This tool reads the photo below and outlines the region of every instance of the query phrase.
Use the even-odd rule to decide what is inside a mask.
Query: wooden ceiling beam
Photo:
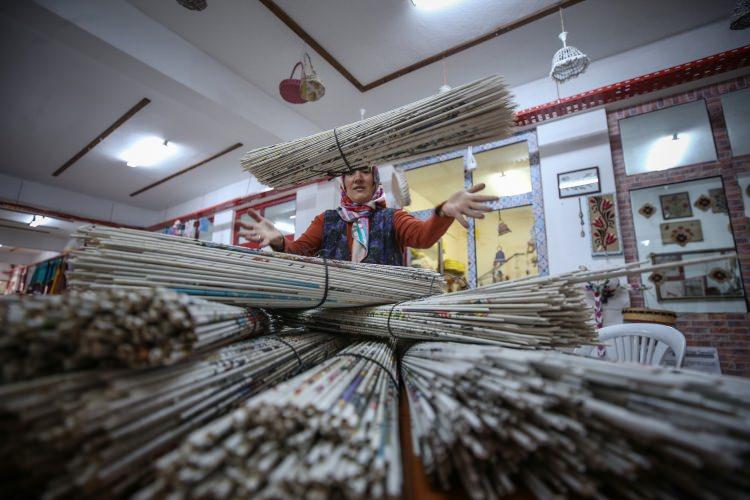
[[[138,112],[151,102],[150,99],[144,97],[124,114],[77,153],[54,172],[52,176],[57,177],[69,168],[113,132]]]
[[[243,146],[243,144],[239,142],[215,154],[208,158],[168,176],[144,187],[128,195],[132,197],[136,196],[144,192],[154,188],[166,182],[191,171],[238,148]]]
[[[258,0],[290,29],[309,45],[325,60],[330,64],[345,78],[361,92],[366,92],[421,68],[468,49],[555,13],[560,9],[566,9],[585,0],[562,0],[551,6],[539,10],[510,23],[498,26],[491,31],[473,39],[469,40],[395,71],[367,84],[363,84],[330,53],[324,48],[292,18],[272,0]]]

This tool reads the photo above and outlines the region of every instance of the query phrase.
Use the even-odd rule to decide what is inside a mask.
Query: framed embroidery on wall
[[[650,280],[659,301],[684,300],[734,299],[744,298],[744,290],[737,260],[737,258],[678,267],[670,270],[670,275],[658,280]],[[678,252],[662,254],[654,254],[650,256],[653,264],[679,261],[726,254],[735,252],[735,248],[723,248],[714,250],[700,251]]]
[[[682,192],[671,194],[663,195],[659,197],[664,220],[689,217],[693,215],[690,202],[689,192]]]
[[[592,256],[597,256],[618,255],[623,253],[622,243],[620,237],[618,216],[617,212],[615,195],[611,193],[595,195],[587,197],[587,202],[589,218],[589,225],[591,237]]]
[[[663,245],[676,244],[683,247],[692,242],[696,242],[703,241],[703,234],[700,220],[685,221],[670,223],[664,223],[660,224],[661,239]]]

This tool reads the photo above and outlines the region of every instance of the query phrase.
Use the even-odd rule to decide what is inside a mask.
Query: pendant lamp
[[[750,28],[750,0],[737,0],[737,3],[731,19],[730,30],[742,30]]]
[[[557,51],[553,57],[552,66],[550,77],[562,83],[583,73],[590,63],[590,59],[585,54],[575,47],[566,45],[567,33],[564,28],[563,16],[561,7],[560,14],[562,32],[560,33],[559,37],[563,43],[563,47]]]

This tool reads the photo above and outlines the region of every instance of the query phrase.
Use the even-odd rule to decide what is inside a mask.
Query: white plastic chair
[[[629,323],[604,327],[599,330],[599,343],[605,345],[604,349],[588,346],[575,350],[576,354],[592,357],[601,358],[617,362],[633,362],[650,365],[657,365],[661,364],[665,355],[670,347],[675,354],[676,368],[682,367],[686,346],[686,341],[684,335],[674,328],[664,325],[641,323]]]

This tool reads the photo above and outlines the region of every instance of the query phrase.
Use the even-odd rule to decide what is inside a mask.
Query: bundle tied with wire
[[[153,462],[181,444],[187,435],[226,413],[250,397],[334,355],[346,342],[331,335],[318,333],[290,334],[283,332],[277,336],[267,336],[236,342],[190,361],[167,367],[133,370],[95,370],[56,375],[0,386],[0,461],[3,465],[0,472],[0,494],[5,498],[30,497],[59,498],[106,497],[124,497],[148,483],[154,473]]]
[[[291,186],[340,175],[357,167],[387,163],[467,146],[501,138],[508,134],[513,124],[513,107],[510,94],[500,76],[491,76],[366,119],[307,137],[250,151],[241,160],[243,168],[255,176],[262,184],[276,188]]]
[[[473,499],[498,498],[528,489],[538,498],[745,498],[750,490],[750,383],[747,379],[600,360],[552,351],[533,351],[463,344],[430,342],[413,346],[403,356],[401,372],[407,392],[415,451],[433,482],[448,488],[456,476]]]
[[[161,498],[168,494],[183,498],[396,498],[400,497],[402,478],[398,426],[396,366],[392,351],[385,343],[368,341],[351,345],[332,358],[286,382],[247,401],[241,408],[193,433],[181,447],[158,461],[158,479],[137,494],[136,499]]]
[[[574,347],[593,343],[596,338],[591,309],[587,304],[583,288],[571,279],[572,275],[528,278],[485,286],[470,290],[450,293],[384,306],[353,309],[313,310],[300,313],[283,313],[288,324],[299,324],[329,332],[408,340],[436,340],[480,343],[531,349]]]
[[[441,274],[431,270],[351,262],[262,251],[137,230],[87,226],[77,229],[74,235],[85,245],[69,254],[68,286],[76,290],[165,288],[212,301],[251,307],[276,308],[350,307],[397,302],[440,292],[445,282]]]
[[[0,297],[0,359],[2,363],[2,382],[15,381],[65,371],[95,368],[141,367],[171,364],[197,352],[266,331],[268,320],[260,311],[210,302],[162,289],[130,290],[107,289],[98,291],[69,291],[62,295],[16,296]]]

